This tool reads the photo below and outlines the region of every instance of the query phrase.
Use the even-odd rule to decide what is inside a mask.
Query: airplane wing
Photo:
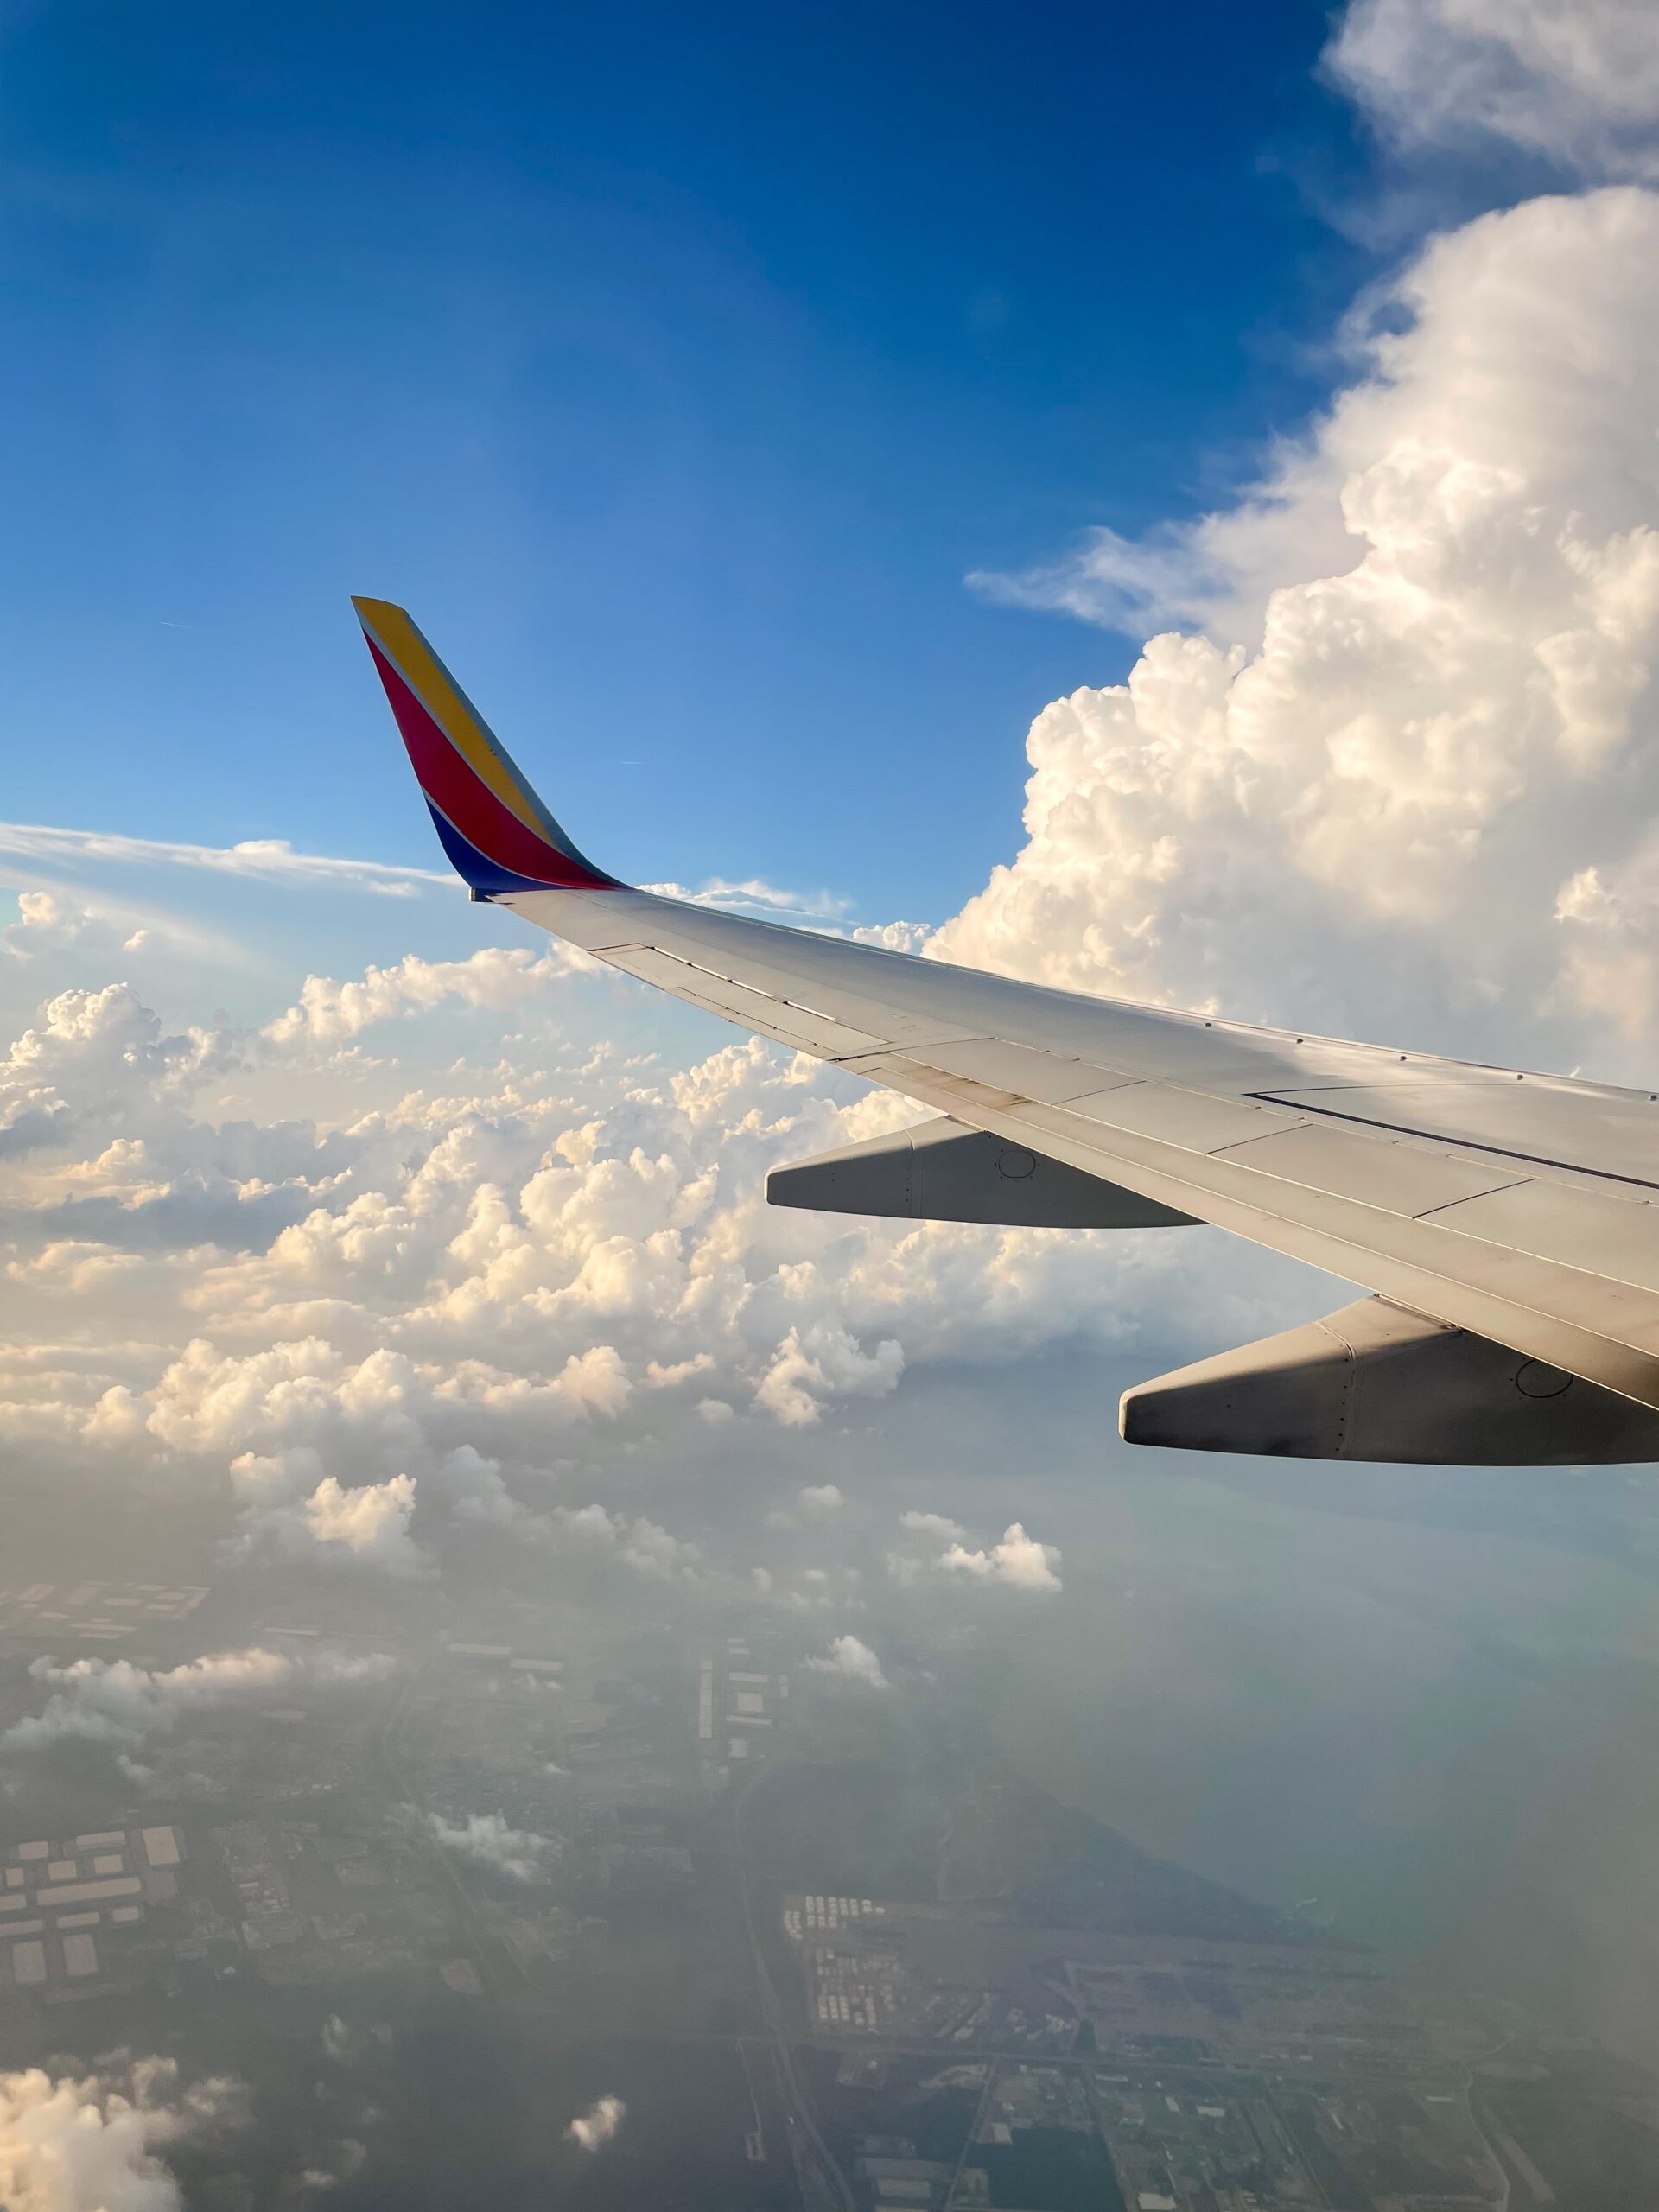
[[[1142,1384],[1124,1397],[1120,1426],[1130,1440],[1306,1456],[1498,1464],[1561,1464],[1659,1458],[1659,1096],[1072,994],[674,900],[628,887],[588,862],[537,798],[403,610],[362,598],[354,602],[441,840],[475,898],[506,907],[615,967],[749,1030],[843,1067],[949,1117],[772,1174],[773,1202],[906,1217],[1101,1227],[1207,1222],[1345,1278],[1374,1294],[1337,1315]]]

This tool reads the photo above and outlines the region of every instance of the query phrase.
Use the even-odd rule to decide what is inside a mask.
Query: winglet
[[[448,858],[477,898],[533,888],[596,889],[617,887],[616,880],[589,863],[550,813],[404,610],[387,602],[356,596],[353,601],[416,777]]]

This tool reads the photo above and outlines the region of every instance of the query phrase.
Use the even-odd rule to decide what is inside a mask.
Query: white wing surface
[[[1271,1408],[1325,1376],[1327,1456],[1517,1459],[1659,1457],[1659,1101],[1653,1094],[1086,997],[664,899],[617,884],[577,855],[398,609],[358,602],[444,843],[475,892],[630,974],[734,1023],[892,1088],[990,1140],[985,1161],[1033,1160],[1130,1195],[1128,1221],[1196,1217],[1360,1284],[1387,1304],[1382,1329],[1323,1324],[1324,1340],[1299,1345],[1305,1331],[1168,1378],[1126,1401],[1126,1433],[1225,1448],[1306,1450],[1307,1406],[1277,1419]],[[1376,1412],[1378,1379],[1390,1374],[1442,1433],[1425,1436]],[[838,1166],[849,1205],[875,1167]],[[1464,1373],[1500,1348],[1501,1403],[1489,1376]],[[986,1211],[950,1216],[1003,1220],[993,1165]],[[501,830],[461,767],[520,834]],[[1055,1219],[1099,1218],[1059,1198]],[[868,1211],[925,1211],[879,1202]]]

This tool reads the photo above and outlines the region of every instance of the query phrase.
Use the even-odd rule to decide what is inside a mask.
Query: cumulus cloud
[[[1041,1594],[1057,1594],[1063,1586],[1058,1572],[1063,1555],[1058,1548],[1031,1538],[1021,1522],[1010,1523],[998,1541],[974,1546],[960,1523],[939,1513],[910,1510],[899,1516],[902,1535],[899,1547],[887,1554],[888,1577],[906,1588],[942,1575],[964,1575],[976,1580]]]
[[[951,1544],[938,1562],[945,1569],[965,1573],[979,1580],[1001,1584],[1018,1590],[1045,1594],[1058,1593],[1062,1586],[1057,1570],[1062,1556],[1058,1548],[1030,1539],[1020,1522],[1009,1524],[1001,1541],[987,1548],[969,1549],[961,1541]]]
[[[1608,1034],[1579,985],[1591,969],[1637,988],[1626,1026],[1653,1028],[1651,865],[1643,833],[1659,801],[1652,669],[1659,642],[1659,461],[1648,397],[1659,370],[1659,194],[1613,187],[1575,199],[1538,199],[1431,241],[1350,334],[1359,372],[1312,431],[1236,505],[1155,542],[1143,569],[1118,546],[1097,594],[1098,546],[1023,588],[1070,610],[1122,620],[1125,575],[1157,610],[1198,626],[1151,639],[1124,684],[1079,690],[1046,709],[1031,728],[1025,847],[929,944],[929,952],[1069,986],[1509,1058],[1540,1049],[1570,1066]]]
[[[130,984],[115,982],[99,989],[71,988],[48,1001],[36,1020],[16,1039],[0,1068],[0,1131],[10,1131],[14,1141],[0,1149],[16,1156],[26,1148],[16,1141],[21,1127],[31,1125],[36,1144],[98,1134],[152,1140],[179,1128],[181,1108],[201,1082],[236,1064],[236,1040],[221,1028],[197,1027],[169,1037]]]
[[[620,2098],[613,2094],[607,2094],[599,2098],[588,2111],[574,2119],[566,2130],[567,2138],[585,2152],[594,2152],[613,2138],[626,2117],[627,2107]]]
[[[556,1848],[550,1840],[534,1833],[513,1828],[501,1813],[470,1814],[460,1821],[450,1821],[436,1811],[425,1815],[424,1827],[442,1850],[473,1862],[520,1884],[531,1884],[542,1878]]]
[[[803,1485],[797,1492],[795,1511],[779,1507],[766,1516],[766,1526],[781,1530],[797,1529],[804,1522],[822,1525],[834,1521],[848,1503],[839,1486],[831,1481],[822,1484]]]
[[[352,1656],[326,1650],[300,1657],[251,1647],[205,1656],[168,1670],[151,1670],[124,1659],[84,1658],[67,1662],[41,1656],[29,1662],[29,1676],[50,1692],[41,1713],[16,1721],[0,1737],[0,1754],[39,1751],[70,1739],[103,1744],[122,1751],[136,1751],[151,1737],[170,1733],[186,1714],[253,1703],[280,1691],[291,1697],[296,1687],[327,1688],[384,1681],[394,1663],[384,1655]]]
[[[965,1537],[966,1532],[960,1523],[948,1516],[934,1512],[912,1510],[900,1515],[900,1527],[907,1532],[922,1536],[936,1538],[944,1542],[958,1542]]]
[[[827,1655],[810,1657],[805,1663],[810,1670],[880,1691],[888,1687],[887,1680],[875,1651],[853,1634],[843,1634],[832,1640]]]
[[[346,1490],[334,1477],[327,1477],[296,1510],[268,1516],[259,1526],[260,1534],[276,1540],[289,1556],[349,1562],[408,1579],[427,1572],[428,1563],[409,1534],[416,1495],[414,1478],[401,1473],[381,1482]]]
[[[978,1351],[1003,1360],[1070,1332],[1107,1344],[1190,1304],[1192,1293],[1170,1242],[1132,1236],[1106,1244],[1049,1232],[817,1218],[765,1206],[764,1171],[777,1160],[893,1127],[910,1109],[839,1073],[759,1042],[735,1042],[679,1071],[602,1052],[528,1078],[512,1059],[448,1091],[412,1090],[340,1129],[211,1121],[199,1096],[227,1046],[214,1030],[169,1036],[133,992],[117,986],[54,999],[11,1052],[17,1105],[55,1132],[15,1160],[9,1269],[29,1289],[29,1346],[0,1347],[0,1427],[4,1434],[218,1486],[228,1467],[247,1554],[412,1573],[460,1525],[613,1542],[560,1526],[544,1503],[548,1461],[615,1433],[620,1451],[652,1436],[746,1421],[803,1430],[897,1387],[907,1361]],[[226,1169],[222,1208],[243,1248],[140,1236],[138,1219],[180,1200],[187,1163],[205,1159]],[[645,1516],[613,1545],[624,1565],[669,1573],[688,1567]],[[98,1300],[105,1355],[44,1348],[84,1343],[86,1300]],[[1128,1304],[1108,1294],[1118,1278],[1135,1287]]]
[[[673,1536],[667,1529],[645,1516],[608,1512],[601,1504],[593,1503],[581,1508],[556,1507],[552,1516],[556,1526],[572,1543],[598,1551],[648,1579],[665,1581],[693,1580],[696,1576],[700,1554],[696,1545]]]
[[[461,960],[432,963],[410,954],[389,969],[370,965],[360,978],[343,980],[308,975],[296,1003],[266,1025],[261,1033],[267,1046],[278,1050],[339,1045],[371,1027],[451,1000],[468,1006],[507,1010],[571,974],[598,969],[599,964],[579,949],[554,939],[538,953],[524,946],[484,948]]]
[[[1329,75],[1373,115],[1385,134],[1403,149],[1476,147],[1483,141],[1501,141],[1587,179],[1659,179],[1659,43],[1646,0],[1351,0],[1325,57]]]
[[[46,952],[67,950],[82,944],[97,929],[93,912],[62,892],[42,888],[20,892],[17,900],[20,918],[0,932],[0,947],[17,960],[29,960]]]
[[[241,1504],[241,1535],[233,1548],[242,1557],[271,1556],[327,1567],[353,1567],[416,1580],[430,1571],[430,1561],[410,1533],[416,1503],[416,1482],[405,1472],[349,1488],[323,1469],[319,1452],[307,1446],[263,1455],[246,1452],[232,1463],[231,1478]],[[495,1498],[486,1461],[456,1452],[448,1463],[452,1503]]]
[[[526,1532],[535,1529],[535,1517],[509,1491],[499,1461],[480,1453],[471,1445],[462,1445],[449,1454],[429,1484],[457,1521],[503,1530]]]
[[[238,2102],[234,2085],[216,2077],[182,2086],[176,2066],[167,2059],[104,2061],[99,2072],[81,2076],[53,2075],[39,2068],[0,2074],[0,2201],[12,2212],[181,2212],[184,2201],[178,2182],[160,2153],[227,2117]]]
[[[842,1395],[880,1396],[889,1394],[897,1385],[904,1367],[904,1349],[896,1338],[886,1338],[868,1352],[839,1323],[820,1322],[804,1331],[793,1326],[776,1349],[754,1391],[755,1402],[786,1427],[810,1426],[821,1418],[826,1399]]]
[[[727,910],[755,912],[764,915],[809,921],[833,921],[847,914],[849,903],[843,898],[825,891],[804,893],[783,890],[754,878],[734,882],[715,877],[696,890],[670,880],[641,887],[658,895]]]
[[[906,953],[918,952],[932,934],[935,925],[931,924],[898,920],[884,924],[856,925],[844,932],[855,943],[874,944],[883,949]]]

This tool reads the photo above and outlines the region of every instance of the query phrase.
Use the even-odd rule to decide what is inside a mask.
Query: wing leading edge
[[[935,1217],[1102,1224],[1201,1219],[1363,1286],[1382,1310],[1357,1327],[1338,1315],[1304,1356],[1279,1338],[1160,1380],[1126,1397],[1122,1425],[1132,1440],[1325,1456],[1566,1462],[1659,1458],[1659,1101],[1647,1093],[1259,1027],[1068,993],[690,905],[628,887],[589,863],[549,813],[402,609],[359,600],[365,634],[442,841],[474,896],[509,908],[617,968],[747,1029],[867,1077],[995,1141],[942,1149],[928,1124],[925,1168],[836,1164],[836,1206],[915,1215],[950,1183]],[[1402,1414],[1367,1421],[1362,1409],[1405,1395],[1423,1408],[1414,1440]],[[1332,1376],[1341,1386],[1307,1414],[1307,1374]],[[778,1203],[803,1203],[807,1185],[779,1177]],[[1012,1192],[1042,1164],[1040,1198]],[[1087,1202],[1079,1177],[1117,1193]]]

